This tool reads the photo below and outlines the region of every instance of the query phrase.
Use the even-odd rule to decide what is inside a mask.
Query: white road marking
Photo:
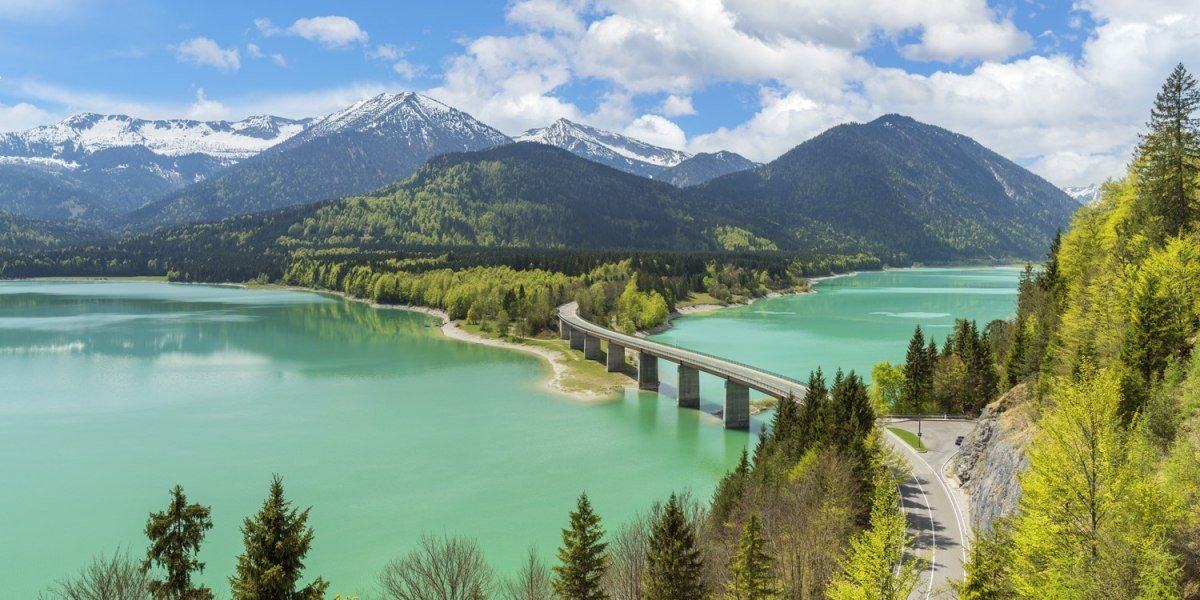
[[[931,597],[936,571],[936,557],[937,551],[936,532],[934,526],[934,519],[931,505],[923,486],[914,474],[910,474],[910,478],[921,492],[929,517],[929,531],[931,535],[931,551],[929,563],[929,578],[926,595],[925,596],[927,600]],[[893,437],[907,452],[923,463],[928,467],[932,469],[911,447],[894,433],[887,429],[887,433]],[[903,494],[901,500],[903,504]]]
[[[967,554],[968,536],[958,502],[949,487],[944,480],[945,469],[947,464],[958,454],[958,450],[942,463],[941,468],[937,475],[950,500],[957,524],[960,535],[960,544],[962,552],[962,559],[964,566],[968,560]]]

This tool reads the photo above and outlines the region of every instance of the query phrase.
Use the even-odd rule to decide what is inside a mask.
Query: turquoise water
[[[969,268],[961,269],[909,269],[866,273],[824,280],[814,285],[817,293],[764,299],[749,305],[683,317],[673,322],[675,327],[652,338],[726,357],[803,380],[819,366],[830,379],[835,369],[854,370],[868,378],[873,365],[881,361],[902,362],[915,325],[921,325],[927,339],[933,335],[940,344],[951,330],[956,317],[977,320],[981,328],[989,321],[1014,315],[1020,268]],[[705,383],[714,390],[719,382],[712,380]]]
[[[306,572],[332,581],[331,593],[374,595],[376,576],[386,562],[405,553],[422,531],[475,536],[501,576],[511,574],[530,543],[550,558],[576,497],[584,488],[612,527],[674,490],[688,488],[705,497],[750,439],[745,432],[726,432],[708,415],[678,410],[655,395],[632,393],[610,402],[581,402],[540,389],[549,369],[536,357],[446,340],[428,316],[301,293],[150,283],[0,282],[0,598],[31,598],[55,579],[81,568],[93,555],[122,546],[144,553],[143,529],[148,512],[165,508],[169,488],[182,483],[191,499],[212,506],[214,524],[200,555],[209,565],[202,578],[224,598],[242,540],[237,527],[262,503],[272,472],[283,476],[288,497],[311,511],[316,536]]]
[[[431,318],[407,311],[385,310],[310,293],[240,290],[227,287],[114,282],[0,282],[0,597],[32,597],[55,579],[80,569],[93,555],[122,546],[142,554],[146,514],[164,507],[171,485],[183,484],[192,500],[212,505],[214,525],[200,555],[209,564],[202,579],[224,597],[241,543],[238,526],[260,506],[272,473],[283,475],[288,497],[311,511],[316,537],[306,573],[332,581],[331,593],[374,596],[376,575],[387,561],[405,553],[422,531],[475,536],[500,575],[510,575],[531,543],[550,559],[575,497],[585,488],[610,529],[674,490],[688,488],[704,498],[753,436],[724,430],[710,413],[720,406],[722,387],[714,378],[702,381],[702,411],[679,411],[673,405],[674,368],[662,364],[663,395],[630,391],[610,401],[582,402],[543,390],[549,368],[536,357],[444,339]],[[879,360],[902,360],[906,341],[918,321],[940,339],[958,315],[983,321],[1006,316],[1015,309],[1015,268],[874,272],[820,283],[817,294],[763,300],[752,305],[684,318],[660,338],[799,377],[818,365],[866,370]]]

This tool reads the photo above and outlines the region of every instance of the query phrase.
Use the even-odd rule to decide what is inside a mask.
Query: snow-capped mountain
[[[479,143],[486,143],[487,147],[512,142],[509,137],[463,112],[433,99],[413,92],[383,94],[360,101],[342,110],[315,120],[308,129],[282,146],[281,150],[297,146],[318,138],[336,134],[365,133],[392,137],[413,147],[440,145],[454,138],[462,141],[460,150],[478,149]]]
[[[1081,204],[1091,204],[1099,200],[1101,195],[1100,184],[1092,184],[1087,186],[1070,186],[1062,188],[1067,194]]]
[[[657,175],[655,179],[667,182],[679,187],[686,187],[699,184],[723,175],[756,167],[761,165],[738,154],[728,151],[719,151],[714,153],[699,153]]]
[[[144,148],[160,156],[177,157],[193,154],[200,154],[231,161],[250,157],[302,131],[310,120],[294,120],[272,116],[257,116],[238,121],[148,120],[119,115],[84,113],[52,125],[37,127],[21,133],[0,134],[0,156],[55,159],[70,163],[94,153],[116,148]]]
[[[559,147],[587,159],[627,172],[652,178],[668,168],[674,167],[692,156],[688,153],[656,146],[628,137],[564,119],[560,119],[547,127],[529,130],[514,139],[518,141],[535,142]]]
[[[396,94],[381,94],[316,120],[305,131],[215,176],[146,206],[131,215],[134,227],[143,228],[165,224],[218,219],[229,216],[371,192],[385,185],[406,178],[431,157],[445,153],[478,150],[511,142],[510,138],[467,114],[423,95],[408,92]]]
[[[271,116],[257,116],[240,121],[148,120],[119,115],[84,113],[52,125],[37,127],[24,132],[0,134],[0,165],[5,165],[6,179],[1,182],[10,193],[50,198],[46,189],[71,189],[105,201],[110,212],[122,213],[190,184],[203,180],[239,161],[252,156],[302,131],[311,120],[294,120]],[[36,180],[41,180],[37,190],[15,187]],[[86,219],[88,213],[76,211],[77,218]],[[47,182],[57,185],[46,188]]]

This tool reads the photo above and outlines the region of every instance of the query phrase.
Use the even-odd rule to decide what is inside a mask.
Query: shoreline
[[[484,336],[464,329],[443,310],[420,305],[382,304],[351,296],[343,292],[286,285],[237,282],[211,283],[161,281],[167,283],[229,286],[241,289],[255,289],[308,292],[366,304],[372,308],[403,310],[419,313],[439,319],[441,323],[439,329],[443,337],[460,342],[505,349],[540,357],[550,369],[550,374],[539,382],[541,388],[552,393],[565,395],[580,401],[590,402],[612,399],[628,389],[636,389],[636,380],[626,374],[613,374],[611,381],[596,387],[579,388],[568,385],[567,380],[579,369],[575,364],[587,361],[574,355],[568,348],[555,348],[531,343],[515,342]],[[665,323],[654,328],[635,332],[636,336],[644,337],[669,330],[676,319],[687,316],[709,313],[728,308],[751,305],[760,300],[788,296],[819,293],[813,286],[827,280],[858,276],[862,271],[852,272],[809,278],[807,289],[783,292],[774,292],[742,302],[726,304],[699,304],[680,308],[670,314]],[[138,279],[94,277],[56,277],[52,278],[33,278],[33,280],[73,281],[117,281]],[[884,268],[880,271],[896,270]],[[616,377],[621,377],[619,384]]]
[[[438,328],[444,338],[460,342],[515,351],[539,357],[550,367],[551,375],[539,381],[539,386],[549,392],[569,396],[577,400],[589,402],[610,399],[617,390],[610,387],[596,390],[572,389],[564,383],[571,371],[571,358],[564,350],[488,337],[465,330],[442,309],[418,305],[404,304],[382,304],[334,290],[319,290],[303,287],[254,284],[224,283],[228,285],[244,289],[274,289],[284,291],[299,291],[334,296],[344,300],[366,304],[375,309],[400,310],[419,313],[439,319],[442,323]],[[634,387],[636,382],[630,378],[629,384],[621,386],[621,390]]]

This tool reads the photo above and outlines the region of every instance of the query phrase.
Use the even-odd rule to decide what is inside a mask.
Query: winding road
[[[929,561],[929,566],[922,574],[922,580],[912,595],[913,599],[956,598],[949,582],[963,579],[970,532],[966,496],[946,475],[949,464],[960,448],[955,443],[957,436],[964,435],[975,427],[974,421],[922,419],[920,429],[927,452],[919,453],[908,444],[889,431],[885,437],[895,450],[907,458],[912,470],[909,480],[900,486],[902,504],[909,523],[909,534],[915,538],[909,553]],[[917,432],[917,422],[910,420],[887,421],[886,426]]]

